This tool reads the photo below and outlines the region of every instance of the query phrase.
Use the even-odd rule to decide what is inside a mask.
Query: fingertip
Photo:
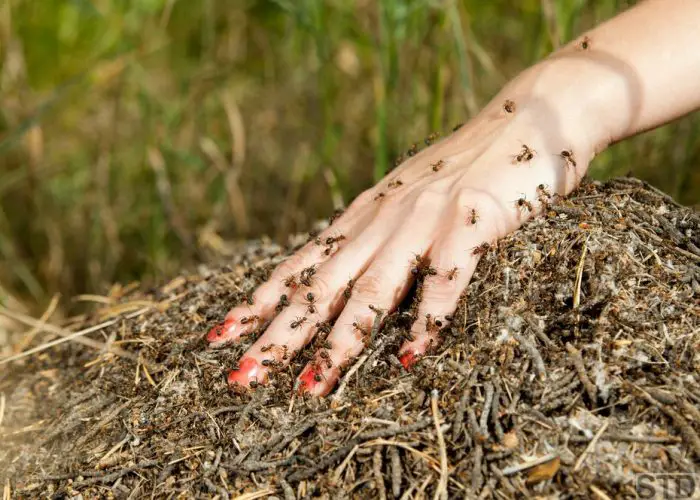
[[[239,326],[234,318],[229,318],[228,315],[224,322],[216,325],[210,329],[206,337],[206,340],[211,343],[222,343],[233,339],[237,332],[238,326]]]
[[[299,385],[297,391],[299,395],[308,394],[315,396],[326,396],[331,390],[334,384],[330,379],[328,375],[325,375],[320,367],[316,367],[310,364],[304,369],[298,378]]]
[[[239,360],[239,367],[230,371],[227,378],[228,384],[231,386],[240,386],[244,388],[254,388],[257,384],[266,382],[266,371],[260,363],[255,359],[249,356],[245,356]]]
[[[419,358],[417,353],[413,350],[408,350],[399,356],[399,360],[405,369],[409,371],[414,367],[417,362]]]

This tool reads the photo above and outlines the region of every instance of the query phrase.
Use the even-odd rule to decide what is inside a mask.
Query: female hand
[[[225,323],[212,329],[206,338],[215,346],[234,341],[272,318],[269,328],[241,358],[238,369],[230,372],[228,382],[246,387],[253,381],[264,384],[272,358],[283,366],[318,333],[316,325],[337,318],[326,344],[299,376],[302,389],[318,395],[328,394],[336,382],[341,369],[361,352],[378,310],[385,315],[396,308],[419,273],[425,276],[422,297],[411,333],[414,339],[400,347],[400,359],[407,368],[438,339],[438,329],[447,325],[460,295],[469,282],[484,247],[512,231],[544,208],[552,196],[568,194],[579,182],[593,156],[613,142],[661,124],[700,107],[700,30],[697,23],[700,13],[700,3],[695,0],[647,0],[593,30],[517,77],[475,118],[451,136],[411,158],[374,187],[361,194],[333,225],[281,264],[255,293],[253,305],[241,305],[228,312]],[[289,303],[277,314],[282,294]]]
[[[291,356],[311,341],[318,331],[317,324],[338,318],[324,346],[300,375],[301,389],[320,395],[330,392],[339,376],[340,369],[361,353],[379,309],[385,315],[397,308],[419,273],[425,276],[418,316],[412,328],[413,340],[400,347],[400,361],[409,369],[416,358],[438,342],[438,330],[447,325],[484,249],[537,213],[550,202],[553,195],[570,191],[581,177],[593,152],[589,144],[574,141],[575,134],[564,137],[555,120],[548,122],[545,108],[537,105],[520,108],[513,99],[499,99],[454,134],[414,156],[372,188],[361,194],[342,216],[316,238],[277,267],[268,281],[255,291],[253,305],[241,305],[230,311],[223,326],[212,328],[207,340],[216,345],[231,341],[275,317],[265,332],[240,360],[240,368],[230,373],[228,382],[248,386],[251,380],[264,384],[268,370],[262,360],[274,360],[285,365]],[[287,296],[289,305],[275,316],[281,295]]]

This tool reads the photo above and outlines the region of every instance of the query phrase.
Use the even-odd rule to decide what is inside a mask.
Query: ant
[[[416,263],[414,267],[412,267],[411,272],[412,275],[416,276],[420,273],[423,266],[423,257],[419,254],[414,254]]]
[[[523,197],[519,198],[516,202],[516,206],[520,209],[526,209],[530,212],[534,211],[533,210],[533,206],[530,202],[526,200],[525,196],[523,194]]]
[[[241,318],[240,322],[242,325],[251,322],[257,321],[261,318],[257,315],[250,315],[252,316],[248,316]]]
[[[437,172],[442,169],[442,168],[445,164],[444,160],[441,159],[436,162],[437,163],[431,164],[431,166],[433,171],[436,172]]]
[[[504,111],[507,113],[513,113],[515,110],[515,102],[509,99],[507,100],[506,100],[503,106]]]
[[[433,267],[431,266],[427,266],[424,271],[425,275],[430,276],[434,276],[438,274],[437,270]]]
[[[279,301],[275,308],[276,312],[280,312],[283,308],[288,306],[289,304],[288,298],[286,294],[282,294],[280,297]]]
[[[316,270],[316,265],[311,265],[301,271],[300,276],[300,281],[302,285],[309,287],[311,286],[311,280],[312,276],[316,274],[317,268]]]
[[[570,166],[576,169],[577,165],[577,164],[573,156],[573,155],[572,151],[568,150],[564,150],[557,156],[560,156],[564,160],[567,167]]]
[[[447,279],[451,281],[455,278],[459,271],[457,266],[456,268],[456,266],[449,270],[446,275]]]
[[[418,148],[417,144],[413,143],[407,152],[407,154],[410,158],[411,157],[415,156],[418,152]]]
[[[468,221],[471,225],[475,225],[479,219],[480,218],[476,210],[477,209],[471,208],[469,216]]]
[[[380,201],[385,197],[385,193],[384,192],[380,192],[374,197],[374,201]]]
[[[345,235],[340,234],[340,235],[333,237],[327,237],[325,243],[327,245],[331,245],[338,242],[346,239]]]
[[[488,242],[483,242],[482,244],[474,248],[472,252],[473,255],[484,255],[490,248],[490,246]]]
[[[337,208],[333,213],[329,219],[329,226],[333,224],[335,220],[341,216],[344,212],[344,209],[340,208]]]
[[[321,347],[324,349],[330,350],[332,349],[332,345],[330,341],[326,339],[322,342]]]
[[[527,145],[523,143],[521,150],[519,154],[515,155],[513,163],[519,163],[528,162],[532,160],[535,156],[536,152]]]
[[[344,298],[347,300],[351,298],[353,286],[354,286],[354,279],[349,279],[346,287],[343,293]]]
[[[317,322],[315,325],[316,328],[318,333],[326,333],[326,334],[330,333],[330,332],[332,328],[329,322],[324,321],[322,322]]]
[[[452,128],[452,132],[455,132],[461,128],[464,124],[462,123],[458,123]]]
[[[429,135],[424,141],[427,146],[429,146],[439,137],[439,133],[434,132],[430,134]]]
[[[261,347],[260,350],[262,352],[267,352],[274,348],[276,345],[273,343],[269,343],[271,344],[267,344]]]
[[[590,46],[590,38],[587,36],[585,36],[581,42],[580,46],[582,48],[580,49],[587,50]]]
[[[287,287],[291,288],[295,288],[297,286],[296,275],[292,274],[290,275],[284,279],[284,285]]]
[[[397,188],[403,185],[403,182],[399,179],[397,177],[397,179],[388,183],[387,186],[390,189]]]
[[[305,317],[297,317],[290,325],[291,328],[294,329],[300,328],[306,321],[308,319]]]
[[[306,296],[308,303],[307,311],[309,314],[313,314],[317,312],[317,310],[315,304],[316,299],[313,293],[309,292]]]

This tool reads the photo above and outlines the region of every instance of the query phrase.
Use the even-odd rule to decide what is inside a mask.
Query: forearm
[[[499,106],[505,99],[511,99],[534,120],[544,120],[548,127],[557,127],[556,134],[580,147],[589,158],[612,143],[669,121],[700,108],[700,0],[647,0],[588,32],[520,75],[504,89],[489,107]]]

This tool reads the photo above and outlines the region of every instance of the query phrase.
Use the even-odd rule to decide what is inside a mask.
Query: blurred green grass
[[[348,201],[383,175],[395,156],[433,131],[443,131],[475,114],[506,81],[562,43],[632,3],[613,0],[378,0],[251,0],[186,2],[182,0],[3,0],[0,13],[0,290],[40,304],[59,291],[64,295],[104,289],[109,282],[159,278],[192,263],[209,250],[221,251],[228,241],[268,234],[276,238],[307,228],[311,222]],[[613,147],[596,159],[591,172],[597,178],[630,173],[650,181],[686,204],[697,203],[700,196],[700,119],[697,114]]]

